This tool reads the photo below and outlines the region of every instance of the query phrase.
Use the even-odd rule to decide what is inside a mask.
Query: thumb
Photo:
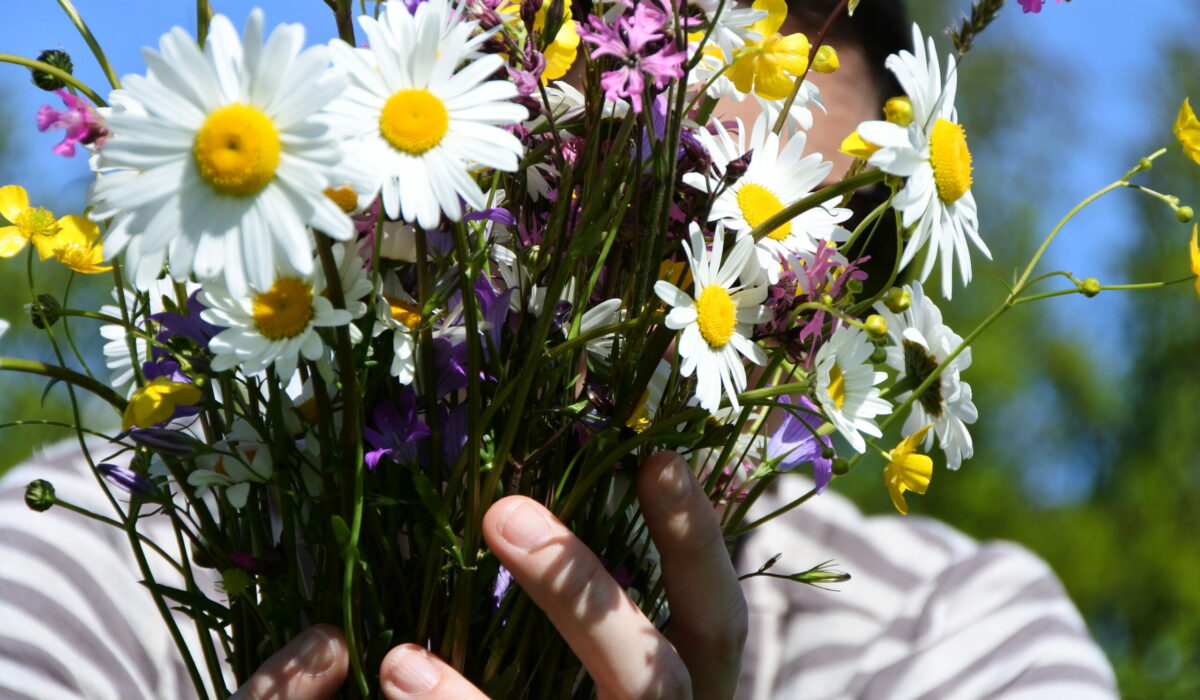
[[[315,625],[301,634],[267,660],[230,699],[233,700],[325,700],[332,697],[346,677],[349,662],[346,645],[341,631],[331,625]]]

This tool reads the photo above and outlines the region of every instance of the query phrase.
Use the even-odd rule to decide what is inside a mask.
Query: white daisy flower
[[[152,358],[150,342],[141,336],[128,337],[126,326],[113,323],[100,325],[99,332],[106,341],[102,348],[106,365],[110,373],[110,384],[115,391],[131,394],[134,389],[135,360],[138,366]],[[165,311],[163,296],[174,298],[174,285],[171,279],[161,279],[153,282],[148,289],[148,307],[145,314],[131,319],[136,324],[144,321],[145,317]],[[138,310],[138,294],[126,289],[114,289],[112,295],[116,303],[102,306],[98,313],[115,318],[121,318],[118,294],[124,292],[126,310],[132,315]],[[131,345],[136,356],[131,355]]]
[[[336,62],[350,72],[350,86],[330,110],[342,117],[341,126],[355,142],[351,150],[382,185],[382,202],[388,217],[416,221],[426,230],[437,227],[441,214],[458,221],[463,213],[460,198],[475,210],[486,207],[486,198],[469,171],[482,167],[514,172],[523,149],[518,139],[501,127],[519,123],[529,115],[525,108],[509,100],[519,94],[512,82],[487,79],[504,65],[503,58],[493,53],[468,61],[482,34],[475,36],[477,22],[461,22],[445,29],[441,12],[424,2],[411,14],[400,4],[387,4],[378,20],[363,15],[358,17],[371,49],[355,49],[337,39],[330,43]]]
[[[605,300],[585,311],[580,320],[579,334],[584,334],[593,330],[618,323],[624,319],[625,313],[622,307],[623,301],[618,298]],[[600,362],[607,363],[611,355],[616,336],[610,333],[591,340],[586,343],[586,349],[591,356]],[[570,338],[570,329],[564,325],[563,331]]]
[[[976,422],[978,412],[972,400],[972,388],[959,376],[972,363],[971,348],[967,347],[946,367],[935,381],[912,405],[912,409],[903,426],[903,433],[908,435],[927,425],[933,424],[933,430],[925,437],[924,450],[931,448],[935,436],[946,457],[948,468],[958,470],[963,460],[973,456],[973,440],[965,425]],[[924,294],[920,282],[911,286],[911,306],[901,314],[892,313],[882,304],[876,305],[876,311],[885,318],[893,344],[887,348],[887,364],[919,384],[961,344],[962,338],[943,323],[940,309]],[[904,392],[897,400],[904,400],[910,392]]]
[[[411,384],[415,376],[416,362],[416,339],[415,334],[422,320],[421,311],[415,299],[406,292],[394,274],[389,274],[383,284],[382,297],[376,304],[377,317],[373,335],[377,336],[389,330],[393,335],[393,351],[390,373],[403,385]]]
[[[200,498],[210,489],[216,487],[224,488],[226,498],[233,507],[239,510],[245,506],[252,483],[265,483],[273,474],[273,465],[269,450],[250,426],[243,419],[237,418],[233,424],[228,437],[214,446],[219,453],[202,456],[196,460],[202,467],[188,474],[187,483],[196,488],[196,497]]]
[[[944,83],[932,37],[926,42],[915,24],[913,30],[915,54],[905,51],[889,56],[885,64],[896,76],[911,101],[913,120],[907,127],[884,121],[863,122],[857,129],[863,140],[880,148],[869,157],[869,162],[885,172],[907,178],[905,185],[893,201],[893,206],[901,213],[903,226],[917,226],[902,253],[900,266],[906,266],[928,242],[929,246],[920,276],[921,281],[926,280],[940,256],[943,296],[951,299],[953,284],[953,261],[956,261],[963,284],[969,283],[972,273],[968,241],[990,260],[990,252],[979,235],[976,203],[972,193],[972,161],[963,127],[959,124],[954,104],[957,82],[956,64],[953,56],[948,56]]]
[[[334,247],[334,254],[343,277],[341,281],[349,310],[335,308],[325,295],[326,281],[318,262],[310,275],[279,271],[267,287],[260,289],[252,284],[247,294],[235,295],[218,282],[208,283],[201,292],[200,299],[208,308],[200,315],[205,321],[226,328],[209,341],[209,349],[215,354],[211,367],[217,372],[239,367],[247,375],[260,374],[273,363],[280,378],[287,382],[295,371],[300,356],[314,362],[325,353],[325,346],[316,328],[346,325],[365,312],[366,306],[353,295],[362,287],[354,270],[362,271],[357,256],[349,255],[356,264],[346,264],[345,250],[339,245]]]
[[[709,253],[699,226],[693,222],[690,228],[690,246],[684,245],[694,284],[694,296],[690,296],[669,282],[660,280],[655,285],[655,294],[672,307],[664,323],[669,328],[682,331],[676,348],[682,360],[680,370],[683,376],[696,376],[696,396],[703,408],[711,413],[719,410],[723,393],[734,409],[741,408],[736,397],[746,386],[747,378],[741,355],[760,366],[766,362],[765,352],[749,339],[753,326],[766,320],[770,313],[762,306],[768,292],[764,284],[736,285],[739,278],[755,279],[759,273],[752,261],[753,241],[747,237],[740,238],[727,258],[723,259],[724,228],[718,224],[714,237],[713,250]]]
[[[862,433],[879,438],[882,434],[875,420],[876,416],[889,414],[892,410],[891,404],[880,396],[880,389],[876,386],[887,378],[886,372],[876,372],[869,359],[874,349],[864,330],[840,325],[817,352],[813,369],[816,381],[815,397],[826,417],[857,452],[865,452],[866,446]]]
[[[312,271],[310,226],[340,241],[350,238],[354,231],[350,218],[322,191],[343,182],[330,182],[327,173],[345,173],[343,154],[318,113],[341,92],[343,81],[328,68],[327,52],[322,46],[303,50],[304,30],[301,25],[281,25],[263,42],[263,14],[256,9],[250,15],[241,41],[226,16],[214,16],[203,52],[183,29],[175,28],[160,40],[159,51],[143,50],[149,73],[124,77],[120,110],[114,110],[107,123],[113,134],[99,155],[97,167],[106,172],[93,185],[89,196],[95,220],[115,219],[104,246],[110,256],[124,250],[135,268],[134,281],[142,286],[153,279],[165,258],[178,281],[193,273],[200,279],[223,278],[224,286],[240,295],[251,284],[261,289],[271,285],[277,262],[283,261],[303,275]]]
[[[728,229],[747,233],[783,208],[811,194],[831,171],[832,164],[816,153],[801,157],[807,141],[804,132],[796,132],[781,149],[779,137],[770,130],[767,120],[759,118],[748,140],[742,135],[742,124],[738,123],[739,134],[736,141],[718,122],[716,136],[701,130],[698,137],[712,155],[715,173],[705,176],[698,173],[684,174],[684,183],[706,191],[715,191],[722,185],[722,177],[730,161],[752,151],[751,159],[745,173],[716,196],[708,219],[722,221]],[[837,225],[852,215],[851,210],[835,206],[840,198],[833,198],[821,206],[812,208],[780,226],[760,239],[756,245],[759,262],[771,284],[778,282],[782,258],[815,252],[818,240],[845,241],[849,232]]]
[[[713,28],[708,41],[720,48],[727,60],[731,59],[735,50],[744,46],[746,40],[762,41],[763,37],[760,33],[752,29],[752,25],[768,16],[767,10],[741,6],[736,0],[692,0],[689,4],[701,10]],[[707,28],[699,30],[702,36]]]

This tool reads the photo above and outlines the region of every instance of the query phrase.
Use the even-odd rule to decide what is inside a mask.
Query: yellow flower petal
[[[752,9],[766,10],[769,14],[752,25],[752,30],[757,32],[764,37],[768,37],[778,31],[786,19],[787,15],[787,0],[756,0],[752,5]]]
[[[149,427],[169,419],[174,413],[177,405],[194,405],[200,401],[201,391],[193,385],[169,380],[165,377],[159,377],[137,390],[129,402],[123,417],[123,430],[127,430],[135,426],[142,427]]]
[[[1200,164],[1200,123],[1190,105],[1189,100],[1185,99],[1181,107],[1174,126],[1174,135],[1180,143],[1185,154],[1198,164]]]
[[[915,454],[918,444],[923,441],[932,425],[928,425],[906,438],[895,448],[889,452],[890,463],[883,470],[885,483],[894,506],[902,514],[907,514],[908,508],[903,495],[905,491],[912,491],[919,494],[925,494],[932,475],[932,459],[924,455]]]
[[[1198,295],[1200,295],[1200,245],[1197,238],[1198,230],[1198,225],[1194,223],[1193,228],[1192,236],[1190,240],[1190,256],[1192,273],[1198,276],[1194,283],[1194,287]]]
[[[546,49],[544,53],[547,63],[541,78],[543,84],[547,84],[551,80],[563,77],[569,70],[573,64],[578,53],[580,38],[576,29],[576,24],[571,18],[568,4],[567,15],[553,41]]]
[[[6,258],[13,257],[23,249],[27,242],[19,227],[15,226],[8,226],[0,229],[0,257]]]
[[[843,140],[840,146],[840,151],[848,155],[865,160],[869,159],[880,147],[863,139],[857,129]]]
[[[18,185],[9,185],[0,188],[0,214],[11,223],[16,223],[17,217],[29,207],[29,200],[26,191]]]

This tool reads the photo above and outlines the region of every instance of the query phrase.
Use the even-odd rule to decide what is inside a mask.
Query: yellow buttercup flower
[[[866,160],[881,148],[880,147],[867,141],[855,130],[842,141],[839,150],[843,153],[859,159]]]
[[[571,4],[568,0],[563,3],[563,20],[552,42],[547,45],[543,54],[546,60],[546,65],[541,78],[542,83],[546,84],[551,80],[563,77],[574,63],[580,41],[575,22],[572,18]],[[535,15],[534,30],[539,33],[545,30],[547,13],[552,2],[548,0],[543,3]]]
[[[128,404],[123,417],[123,431],[135,427],[150,427],[169,419],[178,405],[189,406],[198,403],[201,398],[201,391],[192,384],[171,381],[165,377],[158,377],[136,391]]]
[[[743,47],[736,52],[734,61],[726,73],[738,90],[745,93],[753,91],[761,97],[772,100],[785,99],[792,93],[796,78],[804,74],[808,67],[808,55],[811,47],[806,36],[800,32],[785,37],[778,32],[787,16],[787,0],[754,0],[753,8],[767,11],[768,15],[754,24],[751,29],[763,37],[763,41],[747,41]]]
[[[110,271],[113,267],[99,265],[103,260],[102,245],[96,240],[99,236],[99,228],[93,221],[74,215],[68,215],[59,220],[60,232],[54,240],[53,257],[79,274],[95,274]]]
[[[1190,256],[1192,273],[1198,277],[1194,282],[1194,287],[1198,295],[1200,295],[1200,245],[1197,238],[1198,230],[1198,225],[1194,224],[1192,236],[1190,240]]]
[[[23,250],[26,244],[32,241],[42,261],[53,255],[55,240],[60,231],[60,223],[51,212],[44,208],[30,206],[28,195],[24,189],[16,184],[0,188],[0,214],[12,224],[0,229],[0,257],[10,258]]]
[[[918,494],[925,494],[932,475],[932,460],[927,456],[915,453],[918,445],[925,437],[932,425],[928,425],[909,436],[888,453],[890,462],[883,470],[886,486],[894,506],[902,514],[907,514],[908,508],[903,495],[905,491],[912,491]]]
[[[1185,154],[1198,164],[1200,164],[1200,121],[1190,106],[1188,99],[1185,99],[1181,107],[1173,128],[1174,134],[1181,145]]]

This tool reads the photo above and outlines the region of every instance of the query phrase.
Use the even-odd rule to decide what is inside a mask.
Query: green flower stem
[[[0,357],[0,370],[7,370],[41,375],[62,381],[86,390],[111,404],[119,412],[123,413],[127,404],[126,400],[106,385],[84,374],[56,365],[52,365],[37,361],[18,358]]]
[[[353,10],[351,0],[325,0],[326,4],[330,6],[334,13],[339,37],[344,41],[351,46],[356,46],[353,19]]]
[[[64,337],[75,358],[79,365],[90,378],[95,378],[86,360],[78,348],[72,334],[69,322],[64,320],[62,324]],[[78,276],[73,270],[69,276],[63,295],[62,305],[68,304],[73,283]]]
[[[188,648],[164,598],[155,585],[155,579],[140,543],[140,537],[136,529],[139,506],[138,502],[134,500],[124,526],[145,584],[152,596],[161,616],[166,623],[170,633],[178,649],[183,650]],[[203,678],[190,653],[181,653],[182,657],[191,680],[198,695],[202,700],[209,697]]]
[[[53,504],[96,521],[122,530],[126,529],[126,524],[114,519],[106,517],[64,500],[56,495],[52,497]],[[182,574],[183,570],[182,565],[156,543],[140,533],[136,533],[138,538],[152,549],[174,568]]]
[[[213,16],[213,11],[209,0],[196,0],[197,44],[202,48],[206,41],[211,20]]]
[[[80,432],[104,439],[111,442],[110,436],[100,432],[82,427],[75,424],[60,421],[45,419],[26,419],[0,423],[0,429],[19,426],[44,426],[59,427]]]
[[[756,242],[781,225],[802,213],[823,204],[831,198],[846,195],[862,188],[883,180],[886,174],[880,170],[872,170],[843,179],[839,182],[819,190],[806,197],[784,207],[752,230],[750,234]]]
[[[105,53],[84,21],[69,0],[57,0],[60,6],[77,29],[82,37],[88,45],[113,89],[120,89],[120,82],[114,70]]]
[[[35,70],[46,72],[58,78],[78,90],[91,100],[96,106],[106,107],[108,103],[84,83],[70,74],[58,68],[37,60],[0,52],[0,62],[4,62],[23,66]]]
[[[451,502],[456,502],[454,493],[466,480],[466,515],[462,528],[462,550],[467,564],[458,574],[449,623],[451,645],[447,659],[452,666],[460,671],[465,668],[472,609],[471,592],[481,531],[482,514],[486,509],[482,499],[490,506],[493,493],[481,494],[480,449],[467,449],[466,474],[456,473],[451,478],[447,498]],[[477,300],[473,282],[476,276],[465,225],[457,221],[453,227],[453,237],[458,265],[467,348],[467,445],[478,446],[483,444],[480,417],[482,396],[479,377],[483,367],[481,342],[484,335],[479,331]]]
[[[1153,282],[1109,285],[1101,285],[1099,290],[1134,290],[1153,289],[1185,283],[1194,282],[1197,278],[1195,274],[1173,280]],[[1017,298],[1013,302],[1013,306],[1021,304],[1048,298],[1082,293],[1081,289],[1077,287],[1069,289],[1060,290]]]
[[[345,491],[342,511],[349,516],[350,533],[343,552],[342,608],[343,630],[349,651],[353,680],[362,697],[371,697],[362,662],[363,650],[359,642],[356,615],[358,608],[357,592],[360,555],[358,545],[362,525],[364,498],[364,466],[360,409],[361,401],[357,378],[357,370],[348,326],[339,326],[336,330],[336,353],[343,397],[343,420],[341,456],[343,472],[343,484],[353,484],[352,488]],[[326,289],[334,308],[347,309],[338,267],[329,237],[318,231],[314,237],[327,283]]]
[[[726,533],[727,536],[736,538],[748,533],[763,524],[790,511],[806,502],[818,493],[814,488],[802,496],[770,513],[755,520],[743,526]]]
[[[1026,282],[1041,258],[1061,229],[1080,211],[1109,192],[1125,186],[1131,177],[1149,168],[1152,161],[1165,153],[1168,149],[1162,148],[1143,159],[1126,173],[1121,179],[1104,187],[1083,200],[1070,210],[1055,226],[1043,241],[1026,267],[1020,278],[1014,286],[1014,290],[1006,303],[1011,302],[1020,292],[1024,291]]]

